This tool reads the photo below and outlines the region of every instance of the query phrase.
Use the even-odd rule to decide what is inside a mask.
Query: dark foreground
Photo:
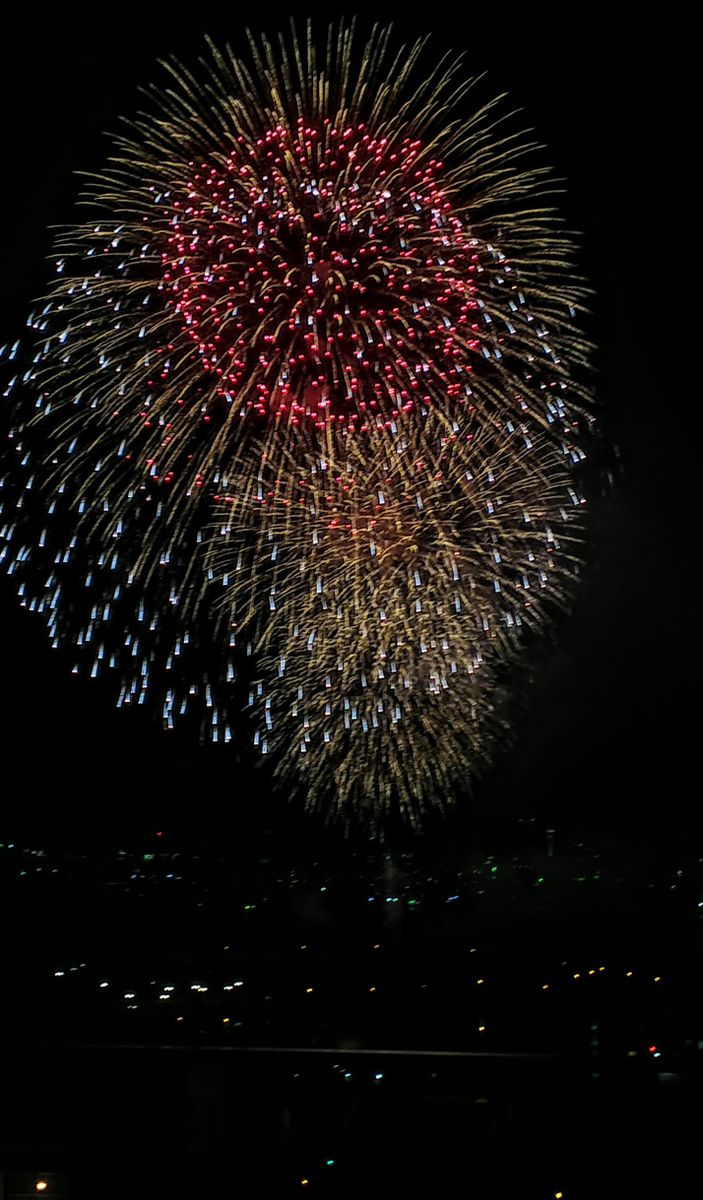
[[[397,1195],[503,1197],[509,1200],[594,1200],[598,1198],[694,1195],[684,1188],[699,1123],[700,1072],[682,1061],[653,1072],[649,1063],[620,1065],[574,1059],[467,1058],[351,1053],[270,1052],[216,1048],[51,1048],[16,1046],[4,1050],[0,1154],[7,1169],[5,1199],[34,1194],[38,1178],[47,1179],[46,1195],[84,1200],[185,1196],[194,1198],[268,1196],[372,1197]]]
[[[0,1199],[143,1200],[160,1197],[415,1197],[482,1200],[639,1200],[693,1196],[703,1083],[703,996],[699,971],[703,902],[700,853],[695,845],[641,850],[579,845],[476,854],[440,871],[409,854],[296,864],[266,848],[238,862],[158,833],[102,852],[5,842],[0,857],[0,1179]]]

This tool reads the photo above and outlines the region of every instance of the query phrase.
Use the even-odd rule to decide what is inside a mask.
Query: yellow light
[[[485,982],[483,978],[480,978],[476,980],[476,984],[478,985],[482,985]]]
[[[661,977],[660,976],[656,976],[655,978],[654,976],[654,982],[659,982],[661,981]]]
[[[308,994],[313,992],[313,987],[309,987],[305,990]]]
[[[48,1188],[48,1183],[45,1179],[36,1180],[35,1187],[36,1192],[45,1192]]]
[[[580,973],[576,973],[573,975],[573,979],[575,980],[580,978]]]
[[[590,975],[588,976],[593,976],[596,972],[595,973],[595,969],[590,969],[588,973]]]
[[[629,971],[625,973],[627,977],[632,977],[633,973],[632,971]]]
[[[307,1178],[303,1178],[301,1181],[301,1185],[304,1186],[309,1184],[309,1180]]]
[[[605,971],[606,969],[606,967],[605,966],[601,966],[597,969],[601,972]]]
[[[230,1022],[230,1018],[228,1017],[224,1017],[223,1019],[223,1023],[228,1023]]]
[[[555,1200],[563,1200],[563,1192],[560,1191],[555,1193]]]
[[[369,992],[374,992],[376,991],[376,987],[375,986],[371,986],[370,988],[369,986]]]
[[[486,1030],[486,1026],[485,1025],[480,1025],[478,1028],[479,1033],[480,1032],[484,1032]]]
[[[546,984],[542,985],[542,990],[548,990],[549,988],[549,984]]]

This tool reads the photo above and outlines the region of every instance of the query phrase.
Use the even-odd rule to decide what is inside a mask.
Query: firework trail
[[[502,669],[518,654],[523,630],[542,626],[571,593],[578,566],[582,498],[575,478],[588,411],[587,346],[572,321],[586,294],[571,268],[572,249],[552,211],[554,182],[498,100],[472,111],[459,58],[445,58],[428,77],[418,68],[424,44],[394,50],[387,28],[357,48],[351,25],[330,26],[319,61],[312,27],[275,45],[251,38],[246,61],[212,47],[199,79],[172,61],[168,89],[149,88],[149,108],[118,139],[105,172],[88,179],[83,197],[92,219],[62,231],[56,242],[57,279],[32,321],[34,358],[18,380],[12,461],[4,484],[5,561],[25,605],[45,615],[53,645],[75,649],[75,671],[115,674],[119,705],[155,704],[167,729],[192,720],[215,743],[241,737],[243,703],[252,711],[254,745],[275,757],[282,778],[302,784],[308,805],[375,826],[395,804],[412,823],[478,771],[500,729]]]

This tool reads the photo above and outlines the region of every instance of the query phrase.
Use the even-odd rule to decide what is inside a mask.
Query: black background
[[[608,10],[467,5],[411,7],[383,4],[356,7],[367,30],[373,18],[395,20],[399,36],[433,35],[428,57],[448,49],[463,50],[470,73],[488,72],[488,90],[506,91],[549,148],[548,158],[569,183],[563,206],[570,227],[581,231],[581,263],[595,290],[589,333],[598,344],[596,390],[605,447],[603,461],[615,467],[615,489],[605,502],[594,494],[591,541],[584,584],[574,607],[543,651],[516,738],[456,817],[432,835],[437,855],[484,832],[492,836],[523,814],[578,835],[615,833],[633,841],[688,837],[693,820],[691,787],[695,634],[690,616],[695,558],[689,450],[694,444],[695,385],[675,378],[692,358],[683,329],[682,296],[690,247],[682,213],[676,140],[682,112],[672,89],[680,64],[661,27],[615,22]],[[266,774],[251,775],[233,753],[187,746],[111,707],[104,696],[69,677],[68,664],[49,650],[42,625],[18,607],[9,580],[2,579],[5,826],[61,836],[112,839],[125,828],[166,828],[242,841],[267,824],[288,841],[341,847],[341,834],[302,820],[288,809],[285,794],[272,797]],[[260,12],[204,3],[181,9],[159,4],[109,6],[87,12],[15,13],[2,48],[3,163],[0,316],[3,341],[19,336],[31,303],[49,278],[50,226],[71,219],[80,184],[74,172],[100,167],[109,149],[105,133],[138,108],[137,87],[158,76],[156,59],[173,53],[190,63],[203,51],[203,33],[242,46],[244,24],[274,32],[286,22],[291,8],[268,4]],[[304,9],[323,23],[345,10],[327,4]]]

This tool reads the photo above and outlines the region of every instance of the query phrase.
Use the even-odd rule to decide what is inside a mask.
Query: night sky
[[[664,49],[645,46],[643,32],[605,27],[582,10],[577,19],[562,10],[550,25],[541,9],[464,6],[427,6],[421,18],[406,17],[409,6],[381,4],[356,8],[396,22],[407,39],[431,31],[434,55],[448,49],[464,50],[471,73],[488,72],[488,91],[507,91],[549,148],[548,158],[569,183],[562,207],[571,227],[582,231],[581,265],[595,288],[590,333],[598,346],[596,387],[604,446],[594,457],[615,472],[615,489],[607,501],[595,494],[586,578],[575,605],[535,660],[533,686],[526,698],[515,741],[477,788],[473,800],[433,836],[439,855],[456,837],[494,836],[522,815],[569,832],[655,841],[663,832],[686,839],[692,822],[690,685],[695,681],[689,620],[690,511],[683,496],[694,395],[671,376],[679,355],[676,303],[667,277],[671,260],[681,261],[680,231],[668,216],[677,209],[669,134],[672,100],[663,101],[662,69],[672,70]],[[272,798],[266,773],[250,774],[226,748],[192,749],[131,715],[114,710],[105,694],[70,677],[70,664],[50,651],[41,622],[21,611],[5,576],[0,588],[4,634],[4,765],[16,780],[5,792],[6,824],[18,829],[113,839],[124,828],[167,827],[206,836],[224,830],[237,841],[269,824],[290,840],[339,843],[342,838],[287,811],[284,795]],[[70,220],[80,184],[74,172],[100,167],[109,146],[103,134],[137,109],[136,88],[157,76],[156,59],[174,52],[188,62],[201,53],[203,33],[242,45],[241,24],[264,13],[267,32],[283,25],[291,8],[272,4],[223,19],[220,7],[205,2],[175,16],[172,6],[119,4],[78,19],[64,9],[48,18],[31,13],[18,19],[3,45],[2,97],[3,131],[1,342],[18,338],[31,303],[49,277],[50,225]],[[344,10],[327,4],[305,8],[324,21]]]

